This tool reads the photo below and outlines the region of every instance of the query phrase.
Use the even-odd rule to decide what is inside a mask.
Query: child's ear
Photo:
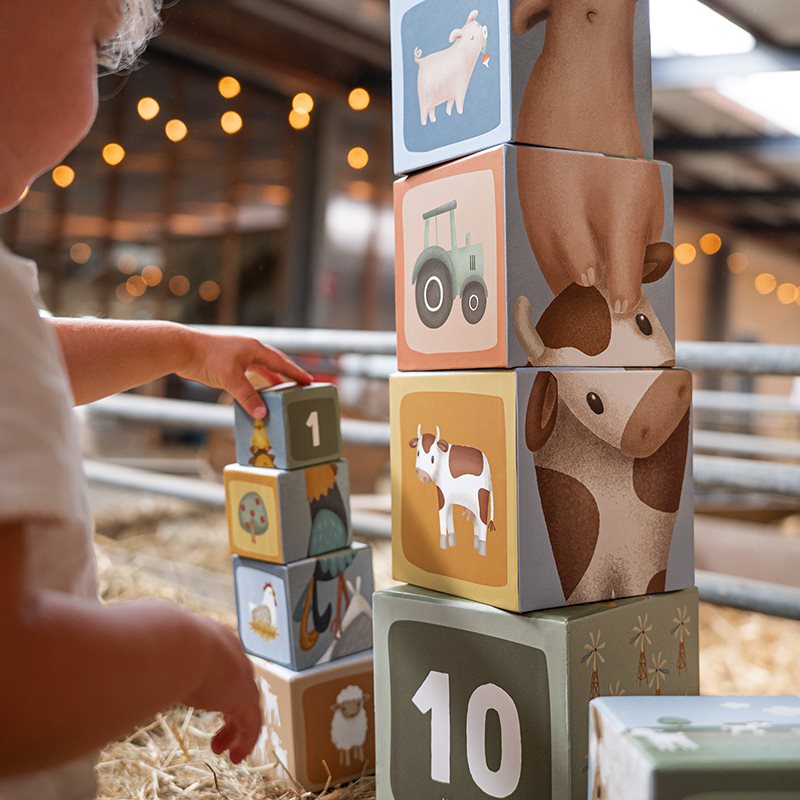
[[[515,34],[519,35],[523,35],[548,16],[552,4],[551,0],[518,0],[512,16],[512,27]]]
[[[642,283],[652,283],[661,279],[671,269],[674,259],[674,248],[669,242],[658,242],[649,245],[646,249],[644,261]]]
[[[558,405],[558,387],[556,377],[550,372],[540,372],[537,376],[532,387],[527,408],[525,427],[526,445],[531,452],[538,452],[547,442],[552,434],[556,422]]]

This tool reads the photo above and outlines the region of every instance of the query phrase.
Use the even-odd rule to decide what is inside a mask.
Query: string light
[[[119,271],[124,274],[131,275],[135,272],[138,266],[138,259],[131,253],[123,253],[118,258],[116,263]]]
[[[219,297],[221,293],[221,289],[218,283],[211,280],[202,282],[198,291],[201,298],[205,301],[210,303],[216,301]]]
[[[147,285],[140,275],[133,275],[126,281],[125,285],[128,293],[134,297],[139,297],[144,294],[147,289]]]
[[[314,107],[314,101],[311,95],[306,92],[300,92],[294,96],[292,103],[292,109],[301,113],[310,114]]]
[[[177,275],[170,278],[168,285],[170,292],[177,297],[183,297],[189,292],[191,284],[188,278],[182,275]]]
[[[746,271],[749,265],[749,258],[745,253],[739,252],[732,252],[727,259],[727,265],[729,270],[734,274],[740,274]]]
[[[118,301],[121,303],[127,304],[132,302],[134,298],[133,298],[128,291],[127,285],[124,281],[116,287],[115,293]]]
[[[176,143],[182,141],[188,135],[188,129],[185,123],[178,119],[170,119],[165,126],[165,134],[169,140]]]
[[[790,305],[795,303],[800,295],[800,289],[792,283],[784,283],[777,287],[777,298],[780,303],[784,305]]]
[[[722,239],[717,233],[707,233],[700,238],[700,247],[703,253],[707,255],[713,255],[719,252],[722,247]]]
[[[92,248],[87,243],[81,242],[77,242],[71,246],[69,252],[71,260],[75,263],[83,265],[89,262],[92,256]]]
[[[223,131],[228,134],[234,134],[240,131],[243,126],[243,120],[240,114],[235,111],[230,110],[223,113],[220,119],[220,124]]]
[[[777,288],[777,281],[775,276],[770,273],[762,273],[755,277],[754,283],[757,293],[764,295],[769,295]]]
[[[353,89],[350,93],[348,99],[348,103],[351,109],[358,111],[365,110],[369,105],[371,97],[366,89],[359,87]]]
[[[73,182],[75,178],[75,173],[74,169],[66,165],[62,164],[54,168],[52,172],[52,180],[57,186],[64,189],[70,186]]]
[[[142,269],[141,276],[146,285],[150,287],[154,287],[159,285],[163,278],[163,272],[159,267],[153,264],[151,264],[146,266]]]
[[[239,95],[241,91],[241,84],[237,79],[231,76],[223,76],[218,83],[218,91],[221,96],[227,99],[231,99]]]
[[[288,119],[292,128],[296,130],[301,130],[307,127],[310,123],[310,115],[307,113],[301,112],[294,109],[290,112]]]
[[[112,142],[103,146],[102,155],[104,161],[111,166],[115,166],[121,163],[124,159],[126,155],[126,151],[120,144]]]
[[[675,259],[679,264],[688,265],[694,261],[697,255],[697,250],[691,243],[682,243],[676,247],[674,253]]]
[[[137,104],[137,112],[142,119],[146,121],[149,121],[155,118],[160,112],[160,105],[153,97],[142,97]]]

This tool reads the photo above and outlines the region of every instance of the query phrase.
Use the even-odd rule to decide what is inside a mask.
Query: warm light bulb
[[[296,130],[301,130],[307,127],[310,123],[310,114],[298,111],[293,109],[288,116],[290,126]]]
[[[92,248],[87,244],[83,242],[77,242],[71,246],[69,251],[70,257],[73,262],[81,265],[88,263],[92,256]]]
[[[777,281],[775,276],[769,273],[761,273],[754,279],[754,285],[758,293],[764,295],[769,295],[777,288]]]
[[[314,101],[311,95],[306,92],[300,92],[294,96],[292,103],[293,110],[306,114],[310,114],[314,107]]]
[[[146,121],[150,121],[156,117],[160,111],[160,105],[153,97],[142,97],[137,104],[137,112],[142,119]]]
[[[739,252],[733,252],[728,256],[727,263],[728,268],[732,273],[737,274],[745,272],[749,265],[749,258],[745,253]]]
[[[188,128],[184,122],[178,119],[172,119],[167,122],[165,126],[165,131],[167,138],[176,143],[181,141],[188,135]]]
[[[159,267],[153,264],[151,264],[146,266],[142,269],[141,276],[147,286],[152,287],[158,286],[161,282],[163,277],[163,272]]]
[[[363,169],[368,164],[369,156],[365,148],[361,147],[354,147],[348,152],[347,161],[350,167],[357,170]]]
[[[243,126],[243,120],[240,114],[235,111],[230,110],[223,113],[220,119],[220,124],[224,132],[228,134],[234,134],[240,131]]]
[[[117,143],[109,143],[103,147],[102,154],[103,159],[108,165],[115,166],[119,164],[124,160],[126,153],[125,149]]]
[[[210,303],[215,301],[219,298],[221,291],[219,284],[214,281],[211,280],[202,282],[198,291],[201,298],[205,301]]]
[[[701,237],[700,242],[701,251],[707,255],[713,255],[719,252],[722,247],[722,239],[717,233],[707,233]]]
[[[52,180],[59,188],[67,188],[72,184],[75,178],[75,170],[68,166],[63,164],[54,168],[52,172]]]
[[[682,243],[677,246],[674,251],[675,259],[679,264],[686,265],[691,264],[695,259],[697,255],[697,251],[695,247],[689,243]]]
[[[125,283],[128,293],[134,297],[138,297],[144,294],[147,289],[147,285],[144,280],[140,275],[132,275]]]
[[[168,285],[170,292],[177,297],[183,297],[190,291],[190,282],[188,278],[182,275],[177,275],[170,278]]]
[[[241,86],[239,81],[235,78],[231,76],[223,76],[218,83],[218,90],[221,96],[227,99],[233,98],[239,95],[241,91]]]
[[[777,299],[781,304],[788,305],[795,303],[800,295],[800,290],[794,284],[788,283],[782,283],[777,289]]]
[[[359,87],[352,90],[349,95],[348,100],[349,105],[353,110],[360,111],[365,110],[369,105],[371,99],[367,90],[363,88]]]

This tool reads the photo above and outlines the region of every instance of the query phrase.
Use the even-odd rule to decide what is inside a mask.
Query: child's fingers
[[[254,419],[263,419],[266,414],[266,408],[263,401],[258,392],[243,374],[231,378],[230,383],[224,387],[242,406]]]
[[[307,385],[313,381],[313,377],[280,351],[266,346],[262,346],[259,356],[255,360],[255,364],[263,367],[271,371],[283,374],[302,385]]]
[[[252,371],[267,381],[270,386],[278,385],[278,384],[286,382],[285,377],[276,372],[259,365],[255,365]]]
[[[232,722],[226,721],[212,739],[211,744],[211,748],[214,753],[218,755],[222,753],[230,747],[236,738],[236,731]]]

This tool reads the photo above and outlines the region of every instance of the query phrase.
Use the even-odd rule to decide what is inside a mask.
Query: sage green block
[[[373,600],[376,672],[377,800],[479,800],[502,797],[514,800],[583,800],[588,790],[589,699],[599,694],[691,695],[699,692],[697,623],[698,601],[696,589],[519,615],[478,603],[409,586],[401,586],[376,593]]]

